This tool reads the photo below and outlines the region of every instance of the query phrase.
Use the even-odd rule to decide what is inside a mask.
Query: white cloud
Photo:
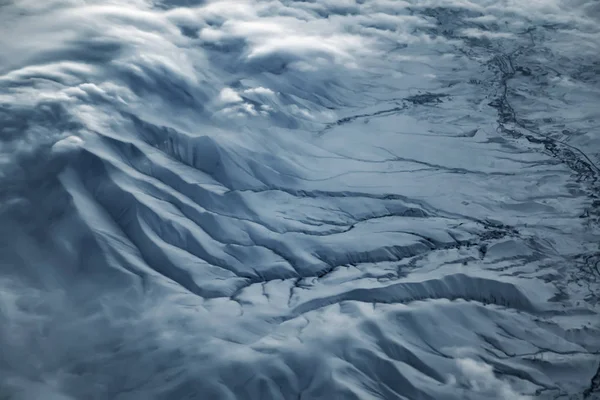
[[[492,366],[483,362],[477,361],[470,358],[459,358],[456,361],[460,371],[466,379],[471,391],[485,398],[497,400],[531,400],[529,396],[522,395],[514,390],[509,383],[500,379],[494,374]],[[456,378],[451,376],[450,383],[456,382]]]
[[[462,34],[467,37],[480,38],[498,39],[502,38],[506,39],[515,37],[514,34],[509,32],[495,32],[489,31],[473,28],[469,28],[462,30]]]
[[[245,95],[246,94],[253,94],[269,96],[274,96],[275,94],[271,89],[258,86],[260,87],[251,88],[244,90]]]
[[[218,98],[220,102],[225,103],[235,103],[242,102],[243,100],[241,96],[234,90],[230,88],[225,88],[221,90],[221,91]]]

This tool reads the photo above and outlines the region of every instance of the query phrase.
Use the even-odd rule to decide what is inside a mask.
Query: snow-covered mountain
[[[0,399],[461,399],[600,399],[600,3],[595,0],[325,0],[303,1],[281,0],[0,0]]]

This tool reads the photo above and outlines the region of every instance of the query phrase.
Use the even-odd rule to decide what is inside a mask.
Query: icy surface
[[[600,397],[600,190],[600,6],[596,0],[412,0],[226,1],[178,0],[0,0],[0,399],[579,399]]]

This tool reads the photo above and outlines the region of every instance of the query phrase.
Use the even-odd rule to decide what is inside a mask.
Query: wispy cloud
[[[502,400],[530,400],[531,397],[523,395],[515,391],[509,383],[497,377],[493,370],[492,366],[483,362],[468,358],[458,358],[456,362],[465,382],[473,396],[481,396],[489,399]],[[452,380],[455,381],[454,377]]]

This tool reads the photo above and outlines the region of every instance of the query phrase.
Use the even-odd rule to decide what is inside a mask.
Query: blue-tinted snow
[[[0,399],[471,399],[594,398],[600,389],[599,221],[600,111],[600,8],[595,0],[496,1],[476,0],[175,1],[11,0],[0,2]]]

